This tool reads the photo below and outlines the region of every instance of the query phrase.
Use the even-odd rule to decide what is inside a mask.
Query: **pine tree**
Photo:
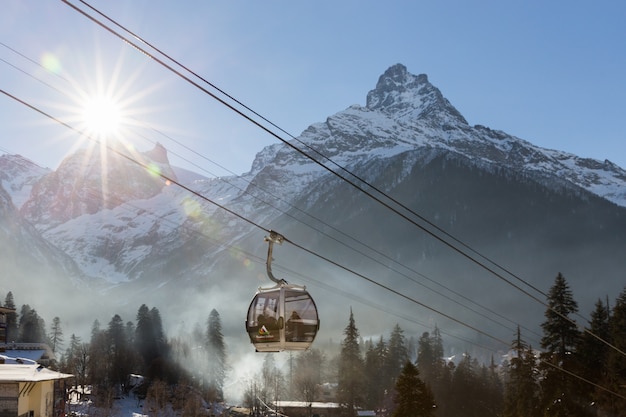
[[[163,330],[161,318],[158,309],[154,308],[150,309],[143,303],[138,310],[137,315],[137,324],[135,328],[135,346],[139,355],[143,360],[145,372],[150,378],[165,378],[166,372],[164,360],[167,355],[167,344]]]
[[[405,363],[408,361],[408,352],[406,344],[406,340],[404,336],[403,331],[397,323],[391,333],[388,345],[388,351],[384,365],[385,371],[385,383],[390,391],[395,385],[395,381],[401,372]]]
[[[521,337],[521,333],[518,325],[516,338],[513,342],[511,348],[514,354],[509,366],[507,376],[507,381],[505,385],[504,400],[504,417],[532,417],[538,415],[539,388],[537,378],[536,360],[531,347]]]
[[[116,313],[108,324],[107,336],[111,362],[110,373],[110,379],[112,383],[123,387],[127,382],[128,376],[132,370],[132,359],[131,348],[126,336],[126,330],[122,318]]]
[[[626,357],[618,351],[626,352],[626,286],[617,298],[611,315],[609,321],[610,340],[615,349],[608,350],[606,366],[602,381],[602,385],[614,392],[620,394],[622,398],[608,392],[599,392],[599,401],[603,410],[610,416],[625,416],[626,402],[622,397],[626,396]]]
[[[610,315],[609,307],[602,302],[602,300],[598,300],[595,305],[590,317],[589,324],[579,340],[579,344],[577,350],[580,366],[580,373],[582,377],[594,384],[599,384],[605,377],[607,370],[607,356],[609,352],[609,347],[605,342],[610,341],[610,325],[609,321]],[[589,404],[593,403],[597,403],[602,394],[598,389],[590,388],[584,391],[580,394],[585,395],[585,402]]]
[[[63,332],[61,326],[61,322],[59,317],[54,317],[51,325],[50,332],[48,337],[50,341],[51,345],[52,351],[56,353],[57,351],[61,349],[62,343],[64,341],[63,336]]]
[[[94,395],[97,405],[109,405],[109,399],[111,392],[111,388],[113,385],[111,378],[111,359],[108,339],[106,330],[100,329],[100,324],[97,319],[92,326],[91,339],[89,345],[89,358],[87,372],[87,384],[93,385]]]
[[[6,342],[18,341],[18,315],[16,311],[6,313]],[[14,310],[16,310],[16,306],[14,300],[13,294],[9,291],[5,298],[4,307]]]
[[[427,417],[434,416],[436,404],[432,393],[426,384],[420,379],[417,367],[407,360],[395,384],[395,401],[396,407],[392,414],[392,417]]]
[[[35,309],[30,308],[29,304],[24,304],[21,309],[19,322],[18,337],[18,341],[26,343],[47,343],[47,336],[45,330],[45,322],[37,313]]]
[[[579,342],[580,334],[576,324],[569,316],[578,312],[578,306],[563,275],[559,272],[549,292],[547,301],[548,307],[545,313],[546,320],[542,323],[543,335],[541,342],[541,346],[544,350],[541,356],[542,360],[542,405],[546,417],[571,415],[582,416],[584,412],[579,391],[580,382],[567,374],[567,371],[575,373],[575,349]]]
[[[438,359],[435,355],[431,337],[428,332],[424,332],[418,341],[417,360],[417,364],[420,374],[424,376],[424,380],[432,383],[435,379],[436,370],[435,369],[437,365]]]
[[[365,357],[365,363],[366,393],[366,408],[375,410],[382,407],[386,388],[384,384],[384,372],[383,367],[385,362],[385,358],[387,350],[386,345],[381,335],[379,341],[375,344],[370,341]]]
[[[359,332],[355,324],[353,313],[351,308],[350,312],[349,323],[343,332],[345,336],[342,342],[339,364],[338,385],[338,400],[342,408],[343,413],[349,416],[355,416],[359,407],[363,405],[364,399],[362,395],[363,391],[364,374],[363,363],[361,356],[359,344]]]
[[[78,366],[79,354],[79,350],[81,343],[81,338],[73,334],[70,337],[70,346],[66,349],[65,356],[64,365],[61,369],[61,372],[73,374],[77,380],[77,385],[83,385],[85,381],[80,379]]]
[[[209,389],[214,400],[219,401],[223,401],[223,387],[227,369],[226,360],[226,348],[223,337],[220,316],[214,308],[210,314],[208,319],[207,336],[207,340],[208,362],[209,366],[208,373],[208,379]]]

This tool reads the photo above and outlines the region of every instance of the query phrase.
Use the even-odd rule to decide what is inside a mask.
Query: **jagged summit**
[[[387,114],[393,114],[394,118],[425,119],[431,118],[441,123],[448,119],[466,124],[467,122],[461,114],[448,100],[444,98],[440,91],[429,82],[426,74],[414,75],[408,72],[406,67],[401,64],[397,64],[387,69],[379,78],[375,89],[370,91],[367,95],[367,102],[366,107],[371,110],[381,111]]]

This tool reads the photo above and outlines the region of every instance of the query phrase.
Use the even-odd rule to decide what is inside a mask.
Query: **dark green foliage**
[[[28,304],[22,306],[19,318],[19,328],[17,341],[27,343],[48,343],[45,329],[45,322],[37,313],[35,309],[30,308]]]
[[[395,396],[394,398],[396,406],[391,417],[427,417],[435,415],[436,406],[434,396],[426,384],[420,379],[417,367],[408,360],[402,369],[400,374],[397,379],[395,386]]]
[[[381,408],[387,388],[384,383],[384,365],[387,352],[386,345],[382,336],[376,344],[369,341],[365,356],[365,377],[367,382],[365,387],[366,391],[366,408],[373,410]]]
[[[607,355],[605,369],[604,373],[601,380],[604,386],[611,391],[622,395],[620,397],[607,392],[602,392],[598,391],[598,397],[603,409],[607,411],[609,415],[624,416],[626,408],[626,390],[626,355],[623,354],[626,352],[626,286],[617,298],[611,315],[609,321],[610,340],[615,349],[610,349]]]
[[[167,354],[167,345],[163,331],[161,318],[158,309],[154,308],[150,311],[144,303],[138,310],[137,317],[137,324],[135,330],[135,347],[143,361],[145,374],[150,377],[156,379],[165,377],[167,371],[164,367],[164,360]]]
[[[209,315],[207,326],[207,336],[208,370],[207,374],[208,382],[208,388],[214,401],[223,401],[223,388],[226,375],[226,351],[222,331],[220,315],[214,308]]]
[[[535,416],[539,417],[539,391],[537,363],[533,350],[521,337],[520,330],[518,326],[516,338],[512,344],[511,349],[514,354],[507,369],[507,377],[504,394],[504,417],[531,417]]]
[[[541,342],[541,347],[549,352],[552,358],[556,360],[558,365],[567,362],[567,356],[572,353],[579,340],[580,335],[576,324],[570,316],[578,312],[578,305],[574,298],[567,282],[562,274],[558,273],[554,283],[549,292],[547,301],[548,307],[545,313],[545,320],[541,326],[544,332]]]
[[[348,324],[344,331],[344,338],[341,345],[341,350],[338,373],[338,386],[337,399],[344,413],[349,416],[355,416],[358,408],[364,404],[363,391],[364,393],[364,367],[359,345],[359,332],[356,326],[352,310],[351,310]]]
[[[581,392],[582,388],[588,390],[588,386],[583,388],[581,381],[568,374],[577,372],[577,363],[576,348],[579,344],[580,336],[577,326],[570,316],[578,312],[578,306],[563,275],[559,272],[549,292],[547,301],[548,307],[545,313],[546,320],[541,324],[544,332],[541,342],[541,347],[545,350],[541,355],[542,362],[540,367],[542,374],[541,386],[542,394],[542,408],[546,417],[553,416],[585,416],[585,410],[584,397]]]
[[[63,341],[64,341],[63,336],[63,332],[61,326],[61,322],[59,317],[54,317],[53,319],[48,338],[51,344],[52,352],[56,352],[61,349]]]
[[[16,311],[6,314],[6,322],[7,326],[6,331],[6,338],[7,342],[18,341],[18,316]],[[13,295],[10,290],[5,297],[4,307],[15,310],[16,308]]]
[[[126,384],[129,375],[133,369],[133,356],[131,347],[122,318],[116,314],[109,323],[106,336],[108,345],[111,364],[110,373],[109,377],[112,382],[122,387]]]
[[[609,318],[610,314],[608,303],[605,305],[601,300],[597,300],[588,325],[580,338],[577,353],[580,375],[592,384],[600,384],[606,379],[607,373],[606,365],[607,357],[611,349],[608,344],[611,339]],[[581,393],[587,404],[597,404],[604,395],[602,390],[595,387],[588,387],[587,389],[583,389]]]
[[[399,376],[404,366],[409,359],[408,356],[408,351],[403,331],[397,323],[391,333],[388,345],[388,351],[384,363],[384,381],[386,385],[391,388],[395,385],[396,378]]]

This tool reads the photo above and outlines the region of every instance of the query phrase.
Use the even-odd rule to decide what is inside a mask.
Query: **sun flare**
[[[120,105],[112,98],[105,96],[94,96],[85,101],[82,111],[82,121],[88,133],[93,134],[100,138],[104,138],[118,134],[120,128],[122,123],[122,111]]]

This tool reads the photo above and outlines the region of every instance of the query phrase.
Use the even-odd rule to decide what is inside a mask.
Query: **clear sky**
[[[364,105],[367,92],[375,87],[378,77],[390,66],[401,62],[414,74],[426,73],[430,80],[471,123],[505,131],[543,147],[571,152],[584,157],[610,160],[626,168],[626,4],[622,1],[380,1],[367,0],[271,1],[235,1],[89,0],[89,4],[137,34],[293,135],[299,135],[306,127],[354,104]],[[157,141],[169,148],[172,163],[219,175],[227,173],[218,164],[237,174],[248,171],[256,153],[276,140],[60,1],[3,0],[0,20],[0,88],[77,128],[85,127],[84,102],[101,90],[113,96],[121,108],[122,129],[108,135],[122,134],[144,151]],[[51,121],[11,99],[0,94],[0,153],[19,153],[41,165],[55,169],[71,147],[90,142],[69,129]],[[89,10],[85,4],[71,0],[79,9]]]

